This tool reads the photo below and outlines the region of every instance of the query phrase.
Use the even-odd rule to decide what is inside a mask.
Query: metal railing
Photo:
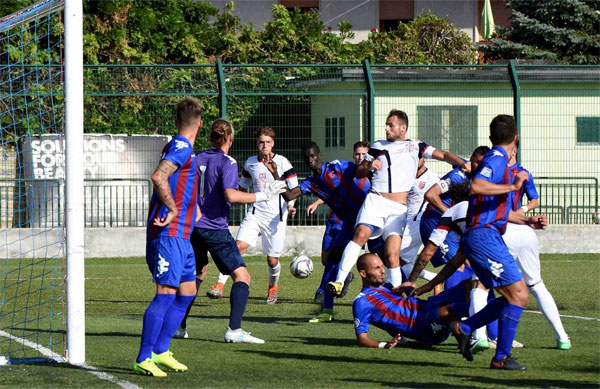
[[[599,211],[599,188],[598,179],[594,177],[534,177],[534,181],[540,196],[540,207],[534,211],[534,214],[547,214],[550,224],[591,224],[594,213]]]

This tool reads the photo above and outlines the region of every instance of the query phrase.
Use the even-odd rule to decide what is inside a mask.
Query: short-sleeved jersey
[[[225,189],[238,189],[238,168],[236,160],[219,149],[212,148],[196,154],[196,167],[198,174],[198,201],[202,213],[202,217],[195,225],[195,227],[218,230],[228,229],[228,221],[231,204],[226,201],[224,194]]]
[[[450,231],[453,231],[460,237],[463,233],[466,227],[466,218],[468,207],[468,201],[463,201],[449,208],[442,216],[437,226],[430,235],[429,240],[437,246],[441,247]]]
[[[388,284],[384,284],[378,288],[372,287],[364,287],[354,300],[353,305],[353,311],[355,331],[356,335],[368,332],[370,324],[386,331],[393,336],[399,333],[406,336],[416,339],[420,338],[416,325],[417,317],[419,313],[424,307],[426,302],[412,297],[406,298],[393,294]]]
[[[168,209],[154,190],[150,202],[147,226],[147,241],[151,240],[161,236],[177,237],[189,239],[191,234],[193,224],[195,219],[196,211],[197,177],[194,164],[195,158],[193,152],[191,143],[184,137],[177,135],[163,148],[161,159],[169,161],[176,165],[178,168],[168,179],[168,181],[174,201],[179,212],[177,218],[167,226],[161,227],[155,226],[152,221],[156,218],[164,218],[168,213]]]
[[[535,186],[531,173],[521,166],[521,165],[517,163],[509,167],[514,178],[521,171],[525,171],[528,175],[528,179],[519,190],[511,193],[510,196],[512,196],[513,211],[517,210],[521,207],[523,195],[527,193],[527,197],[530,201],[534,199],[538,199],[539,195]]]
[[[512,208],[512,197],[507,194],[493,196],[475,195],[469,195],[469,206],[467,216],[467,232],[477,228],[491,228],[503,234],[506,227],[509,212]],[[484,156],[479,169],[473,179],[481,179],[495,184],[508,185],[512,183],[514,178],[508,166],[509,157],[506,152],[502,147],[495,146]]]
[[[469,179],[468,175],[462,172],[460,168],[454,168],[440,179],[437,183],[441,190],[440,199],[445,206],[449,208],[454,204],[451,198],[449,193],[449,189],[452,184],[460,184]],[[422,218],[429,219],[429,218],[437,220],[441,217],[441,212],[439,211],[430,204],[428,204]]]
[[[407,196],[407,218],[415,217],[420,211],[426,207],[428,203],[424,198],[425,193],[434,185],[439,181],[438,175],[434,172],[428,169],[426,169],[422,174],[416,177],[410,190]]]
[[[252,187],[254,193],[264,191],[266,185],[276,180],[263,162],[259,161],[257,156],[252,156],[247,159],[242,172],[242,176],[239,182],[240,187],[247,189]],[[278,217],[282,220],[287,211],[287,203],[280,195],[269,200],[255,203],[252,205],[248,212],[270,219]],[[287,158],[277,154],[275,154],[272,159],[275,163],[277,167],[278,179],[285,179],[289,190],[298,186],[298,182],[297,175]]]
[[[365,157],[368,161],[379,160],[382,164],[382,169],[374,171],[371,181],[372,190],[381,193],[389,193],[408,192],[412,187],[418,168],[419,159],[423,157],[427,158],[431,158],[435,148],[419,141],[408,140],[391,142],[382,140],[374,143],[370,147],[369,152]]]
[[[339,218],[349,225],[354,225],[358,213],[370,188],[370,183],[368,179],[364,178],[359,180],[355,178],[355,173],[357,166],[352,162],[341,160],[335,160],[330,162],[323,162],[320,176],[311,175],[301,182],[299,186],[303,194],[312,193],[324,201]]]

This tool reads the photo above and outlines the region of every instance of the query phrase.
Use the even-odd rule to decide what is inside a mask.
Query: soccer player
[[[265,343],[262,339],[253,336],[248,332],[242,330],[241,323],[249,295],[250,275],[238,248],[230,232],[227,224],[230,211],[230,203],[254,203],[271,200],[285,190],[285,182],[277,181],[266,184],[263,191],[255,193],[247,193],[238,190],[238,176],[237,163],[228,153],[233,143],[234,137],[233,125],[225,119],[218,119],[211,125],[210,140],[214,144],[212,148],[196,154],[196,166],[199,176],[198,201],[203,217],[195,224],[191,238],[198,268],[203,268],[208,261],[208,251],[220,272],[231,276],[234,282],[231,291],[230,303],[231,307],[229,325],[225,334],[225,341],[236,343]]]
[[[321,259],[324,266],[334,241],[343,226],[343,222],[332,210],[328,219],[323,237],[322,244]],[[368,141],[358,141],[353,146],[353,158],[354,162],[357,166],[361,164],[369,150],[370,145]],[[318,304],[323,304],[324,293],[325,289],[324,277],[323,276],[321,284],[315,293],[314,302]],[[319,205],[325,203],[319,198],[307,207],[307,214],[310,215],[314,213]],[[354,276],[350,272],[348,281],[351,282]],[[347,292],[349,284],[345,283],[345,289]],[[345,294],[343,290],[339,297],[344,297]]]
[[[324,276],[327,280],[331,280],[335,277],[343,249],[352,236],[354,224],[359,210],[370,186],[369,181],[365,178],[361,180],[355,180],[355,174],[357,167],[353,162],[338,160],[323,163],[319,146],[314,142],[308,142],[302,149],[304,160],[313,174],[301,182],[299,186],[282,194],[286,201],[293,200],[305,194],[312,193],[324,201],[343,222],[343,226],[333,243],[325,265]],[[324,294],[323,311],[316,317],[309,320],[313,323],[329,322],[333,319],[333,295],[326,290]]]
[[[439,224],[441,216],[445,212],[454,204],[448,192],[451,184],[459,184],[471,178],[478,168],[485,154],[491,150],[486,146],[479,146],[473,152],[468,163],[471,165],[471,174],[466,174],[459,168],[455,168],[442,177],[438,183],[430,188],[425,194],[425,198],[429,203],[424,212],[421,219],[419,230],[423,244],[427,242],[432,232]],[[456,231],[450,231],[446,237],[441,250],[437,250],[431,259],[431,264],[437,268],[445,263],[456,254],[459,246],[459,236]],[[468,265],[466,269],[461,269],[453,274],[445,283],[446,288],[450,288],[466,279],[470,278],[472,271]]]
[[[385,271],[382,261],[378,256],[368,253],[360,256],[357,263],[357,268],[363,282],[363,288],[354,300],[353,309],[355,332],[359,346],[363,347],[394,348],[404,336],[431,344],[439,344],[446,340],[451,332],[448,324],[468,315],[468,302],[452,302],[465,292],[457,287],[424,301],[413,297],[405,298],[393,293],[390,284],[385,282]],[[387,342],[379,342],[369,338],[368,333],[371,324],[389,333],[393,338]]]
[[[502,237],[510,252],[516,260],[523,275],[525,283],[536,299],[539,307],[554,331],[558,350],[567,350],[571,348],[571,343],[561,321],[557,306],[552,296],[546,287],[541,277],[541,269],[539,255],[539,248],[537,236],[531,227],[526,224],[516,224],[510,220]],[[524,215],[529,211],[535,209],[539,203],[539,196],[530,172],[516,162],[516,148],[510,162],[511,173],[516,174],[521,171],[525,171],[529,178],[520,190],[510,194],[514,197],[512,210]],[[529,200],[529,204],[521,205],[522,198],[526,193]]]
[[[402,273],[400,269],[400,252],[402,237],[406,223],[407,195],[415,179],[420,158],[434,158],[468,170],[469,166],[460,158],[448,152],[437,149],[419,141],[413,141],[406,138],[408,127],[408,118],[405,112],[398,110],[391,110],[386,121],[386,140],[375,142],[371,147],[368,158],[356,171],[356,178],[366,177],[372,170],[371,190],[365,199],[357,218],[354,235],[351,242],[345,248],[336,280],[327,284],[327,288],[335,295],[341,293],[345,279],[357,260],[361,249],[371,237],[376,238],[381,236],[385,241],[385,256],[386,264],[389,269],[389,280],[395,287],[402,282]]]
[[[492,150],[486,154],[471,183],[466,230],[462,240],[464,252],[480,282],[488,289],[493,288],[503,296],[493,300],[483,309],[464,321],[451,323],[451,329],[456,337],[465,340],[459,343],[462,355],[470,353],[468,338],[473,331],[499,318],[499,329],[497,348],[490,365],[491,369],[524,370],[524,366],[515,361],[510,355],[512,344],[522,312],[528,301],[527,289],[520,271],[502,238],[505,230],[509,212],[512,207],[510,193],[520,189],[529,176],[524,172],[520,172],[513,178],[508,165],[510,157],[519,139],[514,119],[507,115],[497,115],[490,124],[490,140],[493,146]]]
[[[196,295],[196,266],[190,239],[193,223],[200,214],[197,210],[196,194],[198,177],[196,173],[193,146],[199,129],[202,125],[200,101],[187,96],[176,104],[176,119],[177,135],[165,146],[157,168],[151,177],[154,187],[149,209],[147,228],[146,260],[156,286],[156,293],[144,315],[140,349],[133,367],[135,373],[157,377],[166,377],[167,373],[160,369],[157,364],[176,371],[187,371],[187,366],[176,360],[169,348],[170,342],[186,311]]]
[[[261,236],[262,248],[267,257],[269,276],[269,282],[266,300],[267,305],[277,303],[278,284],[281,268],[279,258],[283,250],[288,212],[295,214],[294,201],[284,202],[279,196],[266,201],[255,203],[251,206],[242,221],[236,237],[236,243],[242,256],[250,245],[254,245],[259,235]],[[252,187],[255,193],[262,191],[267,184],[281,179],[285,181],[289,189],[296,187],[298,182],[296,173],[287,158],[273,152],[275,132],[271,127],[261,127],[256,131],[258,154],[248,158],[244,165],[241,179],[239,183],[240,187],[246,190]],[[220,298],[223,294],[223,288],[229,277],[220,273],[218,281],[207,294],[210,298]]]

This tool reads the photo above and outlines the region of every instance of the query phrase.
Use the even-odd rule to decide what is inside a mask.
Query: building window
[[[302,13],[313,12],[319,10],[319,0],[280,0],[280,4],[284,6],[287,10],[291,12],[295,8],[299,8]]]
[[[600,144],[600,117],[576,117],[577,129],[577,144],[583,145],[588,144],[593,144],[595,145]]]
[[[325,145],[327,147],[345,147],[345,117],[336,117],[332,118],[326,118],[325,121],[326,136]]]
[[[477,106],[417,106],[418,124],[418,138],[424,142],[438,148],[449,151],[454,154],[467,158],[471,155],[473,150],[477,147]]]
[[[380,20],[379,31],[380,32],[390,32],[390,31],[398,29],[400,23],[408,23],[413,20],[411,19],[397,19],[393,20]]]

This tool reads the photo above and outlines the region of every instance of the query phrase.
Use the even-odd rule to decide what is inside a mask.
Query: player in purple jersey
[[[356,180],[355,175],[356,165],[350,161],[336,160],[329,162],[323,162],[321,153],[317,144],[309,141],[302,149],[305,162],[314,174],[305,179],[299,186],[288,191],[283,194],[284,200],[289,201],[295,199],[305,194],[311,193],[322,199],[343,222],[343,227],[334,240],[325,265],[324,276],[325,280],[332,280],[337,271],[343,249],[351,238],[356,217],[363,201],[370,186],[368,179]],[[309,320],[313,323],[327,322],[333,320],[333,295],[326,291],[324,294],[323,311],[316,317]]]
[[[380,258],[373,254],[364,254],[357,260],[357,268],[363,282],[363,288],[354,300],[353,309],[355,332],[359,346],[363,347],[394,348],[401,340],[403,336],[431,344],[438,344],[446,340],[450,334],[449,323],[456,321],[468,314],[468,303],[463,301],[455,302],[465,292],[457,287],[444,292],[425,301],[413,297],[405,298],[392,292],[390,283],[385,283],[385,269]],[[387,342],[379,342],[369,338],[368,333],[371,324],[389,333],[393,338]]]
[[[198,201],[203,217],[195,224],[191,238],[196,260],[196,267],[203,268],[208,262],[209,252],[220,272],[231,276],[234,282],[231,290],[230,303],[231,307],[229,325],[225,334],[225,341],[236,343],[264,343],[264,341],[241,329],[241,323],[248,299],[251,278],[234,239],[229,231],[228,222],[231,203],[251,203],[268,200],[276,196],[284,190],[285,184],[282,180],[268,184],[262,192],[250,193],[238,191],[238,169],[236,160],[228,155],[234,139],[234,128],[226,119],[218,119],[211,125],[210,140],[214,144],[212,148],[196,154],[196,167],[199,175],[198,192]]]
[[[167,374],[159,368],[157,364],[176,371],[185,371],[188,367],[177,361],[169,350],[170,342],[186,311],[196,295],[196,267],[193,250],[189,240],[193,223],[200,214],[197,210],[196,194],[197,188],[197,178],[192,148],[199,129],[202,125],[200,101],[188,97],[180,101],[176,106],[176,118],[177,134],[165,147],[159,164],[151,178],[154,185],[154,189],[150,205],[147,231],[146,260],[156,286],[156,293],[144,315],[140,349],[134,367],[135,373],[164,378]]]

